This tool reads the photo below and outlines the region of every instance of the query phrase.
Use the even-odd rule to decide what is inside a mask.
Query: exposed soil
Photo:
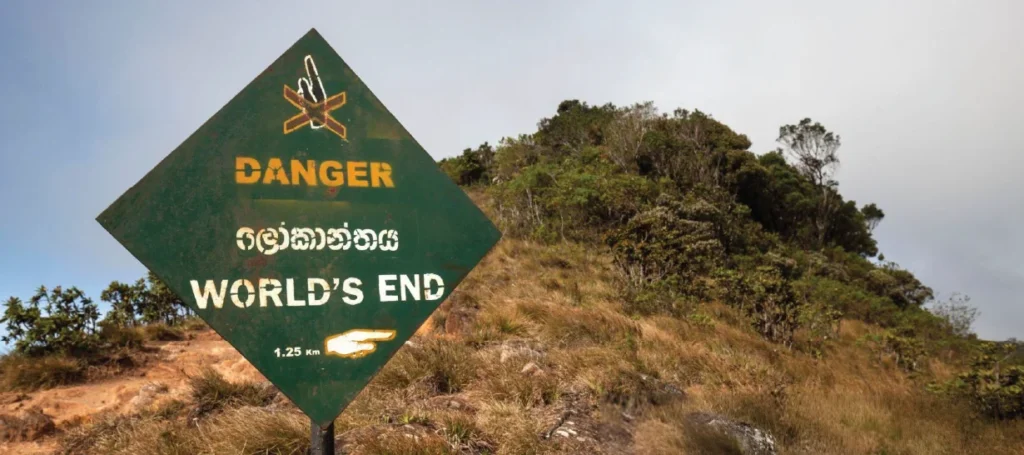
[[[56,423],[58,430],[74,422],[87,422],[94,416],[105,412],[130,413],[138,406],[146,394],[140,394],[140,390],[151,383],[158,386],[160,398],[184,398],[190,393],[187,383],[188,376],[198,374],[204,366],[211,366],[230,381],[254,380],[263,381],[264,377],[231,346],[211,330],[190,333],[190,339],[183,341],[157,342],[150,344],[154,351],[152,359],[143,366],[121,376],[100,381],[27,393],[11,392],[0,394],[0,414],[19,415],[36,405]],[[56,449],[56,436],[32,442],[0,443],[0,454],[50,454]]]

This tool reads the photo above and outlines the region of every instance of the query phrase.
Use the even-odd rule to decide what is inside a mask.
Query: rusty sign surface
[[[135,257],[161,279],[303,411],[321,426],[331,423],[501,237],[496,228],[381,103],[315,29],[302,37],[138,182],[98,216],[97,221]]]

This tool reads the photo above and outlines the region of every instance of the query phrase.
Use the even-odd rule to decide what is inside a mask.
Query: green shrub
[[[723,300],[743,311],[756,331],[767,340],[792,347],[794,333],[799,325],[800,304],[784,269],[770,265],[763,265],[750,272],[723,271],[720,277],[723,287]]]
[[[622,287],[623,297],[623,311],[631,315],[647,315],[663,314],[679,317],[685,314],[698,303],[696,299],[683,294],[680,290],[679,278],[675,275],[665,279],[651,282],[640,281],[639,283],[631,282]]]
[[[664,195],[659,198],[657,206],[633,217],[621,228],[608,237],[608,242],[612,247],[617,264],[627,275],[634,284],[639,284],[662,280],[677,274],[682,282],[707,273],[721,264],[724,257],[724,248],[718,236],[718,228],[713,220],[718,217],[717,208],[700,199],[690,199],[685,202]]]
[[[823,354],[825,345],[838,338],[842,316],[842,312],[826,304],[806,302],[800,307],[798,323],[800,327],[806,330],[808,335],[807,344],[812,354],[819,357]]]
[[[0,338],[5,342],[14,342],[14,350],[18,353],[34,357],[56,354],[62,354],[76,356],[87,355],[95,350],[99,341],[97,333],[98,307],[78,289],[74,287],[66,289],[58,286],[48,291],[45,286],[41,286],[26,307],[19,298],[13,297],[8,299],[3,317],[0,322],[6,324],[6,334]]]
[[[913,372],[918,370],[918,362],[924,355],[924,346],[920,339],[907,336],[900,336],[888,330],[883,336],[882,341],[882,345],[885,351],[893,357],[896,365],[909,372]]]
[[[492,178],[491,171],[493,167],[494,150],[487,142],[476,149],[465,149],[460,156],[442,159],[438,164],[442,171],[446,173],[456,184],[461,185],[489,184]]]
[[[103,320],[109,324],[125,327],[133,327],[140,324],[156,324],[177,325],[185,321],[191,312],[182,300],[151,272],[148,272],[147,277],[138,279],[133,285],[114,281],[101,293],[101,300],[110,303],[111,309]]]
[[[598,237],[604,229],[621,224],[640,211],[656,192],[656,183],[642,177],[622,172],[596,149],[588,148],[579,154],[567,158],[561,162],[540,162],[527,166],[510,179],[493,186],[490,191],[498,208],[498,220],[508,234],[530,236],[543,241],[562,239],[584,240]]]
[[[933,389],[955,394],[968,400],[983,414],[991,418],[1003,420],[1024,418],[1024,364],[1012,364],[1017,347],[1015,343],[982,342],[978,346],[978,350],[969,369],[947,383]]]
[[[816,304],[828,305],[847,317],[880,324],[887,326],[894,326],[899,309],[888,299],[877,295],[860,286],[839,281],[832,278],[817,276],[806,276],[793,283],[794,290],[803,300]]]

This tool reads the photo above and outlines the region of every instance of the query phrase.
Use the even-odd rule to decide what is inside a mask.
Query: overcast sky
[[[975,327],[986,338],[1024,337],[1024,205],[1024,154],[1024,39],[1024,2],[1002,1],[705,2],[668,1],[362,2],[284,2],[201,1],[145,2],[134,1],[46,2],[44,8],[22,0],[0,2],[0,155],[5,170],[0,177],[0,297],[29,297],[37,285],[77,285],[95,298],[110,280],[135,280],[145,269],[93,219],[309,29],[316,28],[435,159],[483,142],[534,131],[538,119],[552,115],[560,100],[575,98],[596,104],[652,101],[665,112],[678,107],[701,109],[752,139],[757,154],[773,149],[779,126],[811,116],[842,136],[840,188],[846,198],[878,204],[888,214],[875,233],[885,257],[908,268],[945,298],[953,290],[968,294],[983,313]]]

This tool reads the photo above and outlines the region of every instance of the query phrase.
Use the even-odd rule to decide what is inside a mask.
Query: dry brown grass
[[[85,380],[87,376],[87,364],[80,360],[64,356],[48,356],[37,358],[31,358],[15,354],[9,354],[0,358],[0,390],[4,391],[17,390],[30,391],[77,383]]]
[[[591,402],[607,401],[642,415],[632,424],[636,433],[634,449],[639,453],[721,453],[720,438],[681,426],[683,412],[716,411],[758,425],[775,433],[783,453],[895,453],[918,454],[967,453],[1019,453],[1011,441],[1021,436],[1022,424],[972,421],[970,411],[925,392],[925,378],[911,378],[894,367],[880,362],[870,347],[858,345],[857,340],[879,329],[857,321],[844,321],[839,339],[826,347],[823,360],[782,348],[757,337],[733,309],[717,304],[704,304],[701,311],[711,319],[707,327],[669,317],[630,318],[622,313],[614,272],[604,255],[575,246],[548,247],[524,241],[504,240],[459,291],[476,304],[473,341],[480,350],[481,379],[468,386],[469,393],[481,392],[478,426],[501,446],[529,452],[552,447],[550,443],[511,428],[531,427],[523,422],[559,405],[562,394],[584,391]],[[536,362],[546,371],[545,384],[517,373],[526,358],[505,365],[497,361],[498,345],[520,340],[535,341],[546,347],[544,360]],[[686,391],[686,400],[667,401],[637,376],[642,373]],[[934,361],[928,370],[949,377],[949,367]],[[557,390],[558,400],[543,400],[538,390]],[[502,423],[494,426],[496,415],[503,416]]]
[[[233,408],[192,425],[183,420],[168,420],[153,416],[107,416],[92,424],[70,429],[61,439],[59,453],[66,455],[87,455],[98,454],[121,455],[153,454],[158,455],[213,454],[251,454],[296,455],[305,454],[308,449],[309,419],[294,410],[285,411],[251,407]]]
[[[185,330],[179,327],[172,327],[162,323],[144,325],[141,328],[146,340],[155,341],[179,341],[185,339]]]
[[[207,368],[198,375],[188,378],[193,406],[191,417],[201,417],[218,411],[222,409],[244,406],[261,406],[269,404],[277,395],[277,391],[273,388],[254,382],[244,382],[236,383],[227,381],[224,377],[211,368]]]
[[[822,359],[767,343],[750,330],[740,314],[721,304],[705,303],[698,308],[709,320],[699,323],[665,316],[631,317],[623,313],[616,274],[605,252],[573,245],[547,246],[506,238],[475,269],[433,319],[393,359],[335,422],[349,452],[358,454],[493,453],[504,454],[595,453],[681,454],[735,453],[735,446],[715,433],[687,426],[685,415],[697,411],[721,413],[773,432],[782,454],[1020,454],[1024,422],[998,423],[975,419],[969,409],[924,391],[928,378],[949,377],[955,369],[935,359],[920,377],[909,377],[857,340],[880,329],[857,321],[844,321],[838,338],[825,347]],[[309,423],[298,413],[232,405],[191,425],[179,418],[141,417],[97,424],[90,434],[99,449],[71,453],[300,453]],[[562,420],[573,420],[580,435],[597,441],[584,449],[574,438],[542,437]],[[523,374],[523,366],[533,361],[543,373]],[[457,317],[463,325],[445,323]]]

